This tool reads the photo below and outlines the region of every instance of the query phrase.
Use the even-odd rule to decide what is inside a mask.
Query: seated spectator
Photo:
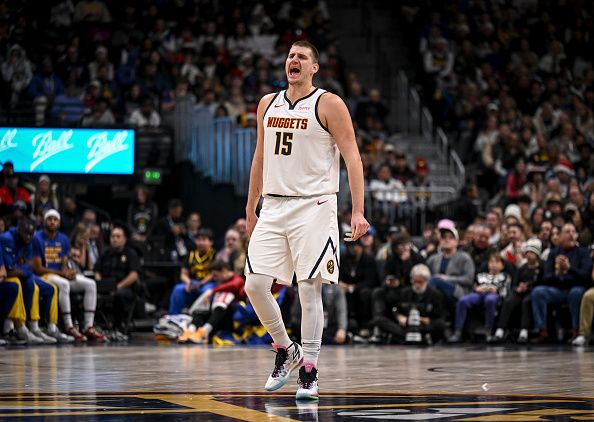
[[[87,269],[92,271],[95,267],[96,263],[103,252],[104,248],[103,237],[100,226],[95,223],[88,226],[89,228],[88,252]]]
[[[171,315],[179,314],[203,293],[216,285],[210,272],[210,265],[214,262],[215,254],[213,247],[213,234],[211,230],[203,227],[198,233],[194,249],[190,251],[186,262],[181,272],[180,281],[174,288],[170,296],[169,313]]]
[[[100,256],[94,267],[97,284],[97,294],[108,293],[113,297],[114,304],[113,309],[113,325],[116,330],[122,327],[122,324],[127,316],[134,310],[131,308],[138,290],[139,275],[140,267],[140,260],[134,249],[127,245],[128,235],[123,227],[116,226],[111,230],[110,237],[110,245]]]
[[[547,328],[547,308],[549,304],[557,304],[566,302],[570,305],[571,321],[574,337],[576,336],[579,323],[579,314],[582,297],[585,291],[592,283],[592,260],[587,250],[577,245],[577,234],[574,224],[569,222],[564,224],[561,230],[559,246],[552,249],[545,264],[542,285],[536,286],[532,292],[532,305],[534,321],[534,328],[539,331],[539,336],[536,342],[543,342],[549,339]]]
[[[52,117],[61,125],[68,125],[66,126],[76,125],[81,121],[85,108],[83,101],[75,84],[69,83],[66,87],[64,94],[57,95],[54,101],[52,109]]]
[[[161,118],[155,109],[153,102],[150,98],[147,98],[142,101],[140,108],[133,111],[129,118],[128,123],[133,126],[140,128],[150,127],[155,128],[161,126]]]
[[[490,255],[488,263],[488,272],[481,272],[477,273],[473,292],[460,298],[456,306],[455,330],[454,334],[448,339],[448,342],[455,343],[462,341],[462,331],[466,322],[467,314],[469,310],[478,305],[484,305],[485,309],[485,328],[487,331],[486,341],[491,343],[492,339],[491,331],[494,327],[497,306],[501,298],[505,298],[511,285],[512,277],[509,273],[505,272],[505,268],[502,256],[495,252]]]
[[[48,175],[41,175],[39,178],[36,190],[30,197],[32,207],[31,214],[35,216],[43,216],[44,212],[50,209],[58,209],[57,189],[57,185],[51,186],[51,181]]]
[[[13,207],[17,201],[21,201],[25,203],[27,207],[30,207],[31,203],[29,192],[23,187],[19,185],[19,178],[12,168],[9,168],[3,172],[4,180],[4,185],[0,187],[0,215],[8,214],[13,211]],[[7,168],[5,163],[5,168]]]
[[[526,168],[526,180],[527,182],[522,189],[522,193],[528,195],[533,203],[537,204],[541,204],[545,197],[546,193],[544,182],[544,177],[545,171],[544,167],[532,164],[528,164]]]
[[[185,237],[185,229],[182,218],[183,210],[183,205],[179,199],[171,199],[168,204],[168,213],[158,221],[152,233],[156,242],[162,242],[165,248],[170,252],[172,261],[183,261],[188,255],[188,249],[194,248],[194,244]]]
[[[42,62],[41,71],[34,75],[30,83],[28,89],[29,96],[33,99],[35,107],[35,123],[39,126],[43,125],[45,121],[45,115],[46,109],[52,105],[55,98],[63,93],[63,84],[59,77],[55,74],[52,61],[50,57],[45,57]]]
[[[359,241],[353,242],[347,242],[347,248],[345,253],[341,258],[341,264],[339,270],[339,285],[346,294],[350,319],[349,323],[350,329],[354,330],[361,329],[366,325],[370,318],[371,293],[373,288],[377,286],[377,272],[374,257],[364,252],[363,247]]]
[[[116,123],[115,117],[109,107],[109,103],[107,99],[100,97],[92,108],[90,115],[83,117],[81,124],[82,127],[103,127],[113,125]]]
[[[394,161],[392,167],[391,165],[392,176],[403,184],[405,184],[411,180],[415,177],[415,173],[410,169],[407,163],[406,154],[401,151],[396,151],[394,155]]]
[[[426,160],[422,157],[418,157],[416,163],[415,177],[405,183],[406,187],[414,189],[414,190],[411,194],[411,198],[414,204],[426,207],[429,203],[431,198],[431,192],[432,182],[428,180],[429,171]]]
[[[89,249],[88,249],[90,234],[90,228],[82,223],[78,223],[71,232],[70,241],[71,249],[77,248],[77,253],[76,264],[81,273],[83,273],[92,270],[88,267],[89,257]]]
[[[517,268],[524,264],[523,246],[524,240],[524,228],[519,222],[513,222],[507,226],[508,243],[501,252],[502,258]]]
[[[385,273],[392,275],[398,279],[402,287],[410,285],[410,272],[413,266],[424,262],[423,257],[412,248],[411,238],[405,231],[396,236],[391,245],[391,251],[390,258],[386,260]]]
[[[225,262],[231,269],[233,271],[238,274],[243,274],[243,269],[245,265],[246,255],[242,247],[241,237],[238,231],[234,229],[228,229],[225,235],[224,242],[224,246],[216,255],[215,259]]]
[[[209,267],[213,280],[219,285],[206,289],[197,301],[199,301],[206,306],[207,319],[204,323],[204,314],[194,314],[193,323],[182,335],[178,340],[179,343],[186,343],[201,344],[208,343],[209,337],[211,333],[215,333],[223,327],[229,313],[233,312],[233,304],[242,301],[246,301],[247,297],[244,289],[245,279],[232,271],[227,263],[220,260],[215,260]]]
[[[8,49],[6,60],[0,66],[3,82],[8,85],[9,91],[9,96],[7,99],[8,105],[10,110],[14,109],[21,98],[21,94],[28,86],[33,76],[30,62],[27,58],[25,50],[18,44],[15,44]],[[7,101],[2,99],[2,102]]]
[[[131,239],[137,242],[144,243],[156,222],[158,217],[158,209],[156,204],[151,200],[149,188],[143,185],[138,185],[135,189],[131,204],[128,206],[127,215],[127,225],[132,228],[132,234]]]
[[[389,113],[388,108],[384,105],[380,90],[375,88],[370,90],[367,100],[358,103],[355,113],[355,119],[359,127],[368,131],[376,128],[380,128],[383,130],[385,127],[385,120]]]
[[[196,237],[201,227],[201,214],[195,211],[188,214],[186,221],[186,236],[192,243],[195,242]],[[241,272],[237,274],[242,274]]]
[[[475,271],[475,267],[471,257],[465,252],[458,250],[459,235],[457,229],[453,227],[445,227],[439,230],[441,235],[440,246],[440,251],[434,254],[427,259],[427,266],[430,268],[432,276],[429,282],[429,286],[439,291],[444,296],[444,303],[451,307],[461,297],[469,292],[472,287]]]
[[[110,81],[114,80],[114,68],[113,64],[109,62],[108,51],[105,46],[98,46],[95,52],[95,60],[89,63],[88,68],[88,74],[91,81],[98,79],[99,69],[101,66],[105,66],[107,74],[106,75],[108,80]]]
[[[489,242],[492,232],[490,227],[485,224],[477,225],[475,231],[473,238],[470,243],[465,249],[471,257],[476,268],[480,267],[486,262],[487,262],[490,255],[494,250],[494,248],[490,246]]]
[[[377,178],[371,181],[369,188],[377,208],[376,218],[387,217],[390,222],[394,221],[396,217],[395,213],[397,205],[407,201],[407,196],[402,182],[392,177],[390,166],[387,164],[382,164],[377,171]]]
[[[322,300],[324,311],[324,328],[322,336],[322,344],[345,344],[350,340],[347,334],[348,322],[348,314],[346,298],[344,291],[336,285],[330,284],[322,284]],[[296,336],[295,341],[300,342],[301,324],[301,305],[299,295],[296,293],[291,309],[291,325],[293,328],[293,334]]]
[[[396,343],[403,343],[407,341],[412,343],[421,342],[430,345],[444,338],[446,326],[441,294],[427,285],[431,275],[428,267],[423,264],[417,264],[412,268],[410,273],[411,285],[403,288],[395,307],[396,311],[392,310],[393,316],[384,320],[383,328],[392,338]],[[411,333],[420,334],[420,339],[415,338],[415,336],[407,337]]]
[[[531,297],[532,289],[541,282],[544,264],[540,258],[542,247],[540,240],[536,238],[531,238],[524,244],[523,249],[526,258],[526,262],[520,267],[514,281],[509,294],[504,300],[497,324],[497,329],[494,336],[494,341],[499,342],[505,338],[506,330],[510,328],[510,320],[513,313],[519,309],[521,313],[520,331],[517,342],[524,345],[528,340],[529,331],[532,326],[532,304]]]

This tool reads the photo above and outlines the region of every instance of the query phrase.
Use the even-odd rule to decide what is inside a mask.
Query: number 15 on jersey
[[[276,132],[276,138],[274,155],[282,155],[289,156],[292,151],[292,146],[293,132]]]

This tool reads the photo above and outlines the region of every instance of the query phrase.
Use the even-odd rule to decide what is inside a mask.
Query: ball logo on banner
[[[125,143],[127,135],[127,131],[120,131],[122,132],[117,132],[111,140],[108,139],[107,131],[92,136],[87,140],[87,145],[90,149],[87,158],[88,162],[85,167],[85,173],[87,173],[100,162],[108,157],[126,150],[130,147]]]
[[[134,130],[114,129],[90,129],[0,128],[0,162],[12,161],[16,172],[94,174],[134,174],[134,157],[135,135]]]
[[[15,138],[17,133],[17,129],[13,129],[6,132],[2,137],[0,141],[0,152],[4,152],[5,151],[13,148],[17,148],[17,144],[13,142]]]
[[[32,139],[32,144],[35,148],[33,156],[33,161],[30,166],[30,172],[32,172],[42,163],[53,156],[60,153],[74,148],[74,145],[68,143],[72,137],[73,132],[70,130],[61,133],[57,139],[52,139],[52,131],[45,132],[37,135]]]

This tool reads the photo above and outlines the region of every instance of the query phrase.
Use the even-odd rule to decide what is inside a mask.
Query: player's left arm
[[[333,137],[346,164],[352,200],[352,218],[351,223],[352,239],[356,240],[367,232],[369,224],[364,217],[364,179],[362,163],[355,137],[355,134],[350,115],[346,106],[342,99],[336,95],[331,93],[324,93],[320,98],[318,112],[320,119]]]

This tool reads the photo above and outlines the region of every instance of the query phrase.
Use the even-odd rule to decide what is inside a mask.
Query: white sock
[[[52,323],[48,323],[47,327],[48,331],[49,332],[54,333],[59,330],[58,329],[57,325]]]
[[[65,328],[67,330],[73,326],[72,318],[70,313],[63,313],[62,316]],[[48,330],[49,328],[49,323],[48,325]]]
[[[528,330],[526,329],[521,329],[519,336],[519,338],[528,338]]]
[[[3,334],[7,334],[14,329],[14,323],[12,319],[6,318],[4,322],[3,329]]]
[[[209,336],[213,329],[213,326],[209,323],[207,323],[202,326],[202,327],[205,331],[208,336]]]
[[[504,336],[504,330],[502,328],[498,328],[495,333],[494,336],[497,338],[503,338]]]
[[[29,321],[28,324],[30,330],[34,332],[39,331],[39,328],[38,321]]]
[[[299,281],[298,286],[299,296],[302,310],[301,325],[302,345],[304,356],[304,362],[310,362],[317,366],[321,345],[321,341],[324,325],[324,317],[322,301],[322,278]]]
[[[271,289],[273,282],[273,277],[260,274],[250,274],[246,276],[245,290],[253,307],[261,322],[273,339],[274,343],[287,348],[292,342],[288,336],[279,306],[272,294]]]
[[[86,330],[94,325],[94,311],[85,311],[84,314],[84,329],[86,332]]]

